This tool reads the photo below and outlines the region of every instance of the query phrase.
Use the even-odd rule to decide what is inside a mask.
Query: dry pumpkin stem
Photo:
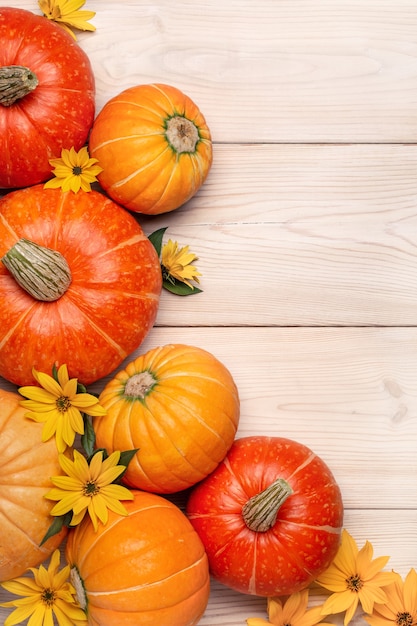
[[[7,107],[12,106],[15,102],[24,97],[35,89],[39,82],[36,75],[27,67],[16,65],[6,66],[0,67],[0,104]]]
[[[67,262],[61,253],[35,243],[22,237],[4,256],[1,260],[18,284],[28,293],[37,300],[50,302],[59,299],[67,290],[71,282],[71,272]]]

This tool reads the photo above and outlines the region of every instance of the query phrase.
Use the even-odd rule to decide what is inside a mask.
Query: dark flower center
[[[84,484],[83,491],[84,495],[92,497],[98,494],[100,490],[100,488],[96,483],[95,481],[89,481]]]
[[[55,593],[53,589],[49,588],[45,588],[42,593],[41,596],[42,601],[45,605],[50,606],[54,605],[55,599]]]
[[[346,579],[347,586],[349,590],[355,592],[359,592],[360,590],[363,586],[363,582],[358,574],[355,574],[350,576],[350,577]]]
[[[412,615],[408,612],[398,612],[397,615],[396,620],[396,624],[398,624],[398,626],[412,626],[413,624],[413,619]]]
[[[64,413],[71,407],[71,403],[70,399],[66,396],[60,396],[56,401],[56,405],[59,412]]]
[[[74,166],[72,170],[73,175],[78,176],[82,174],[82,167],[78,166]]]

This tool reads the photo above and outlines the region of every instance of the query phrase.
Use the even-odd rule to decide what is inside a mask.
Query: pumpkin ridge
[[[81,554],[76,547],[73,551],[77,558],[77,570],[80,572],[91,550],[95,548],[97,543],[109,532],[111,532],[118,525],[122,523],[125,518],[120,516],[112,520],[112,525],[108,524],[101,527],[95,542],[91,542],[88,548],[83,548],[83,552]],[[156,503],[143,507],[139,510],[129,511],[129,517],[133,517],[149,510],[163,508],[171,509],[172,505],[167,500],[167,505],[165,506],[161,503]],[[81,526],[76,527],[76,532],[85,534],[89,532],[89,525]],[[90,575],[94,575],[94,571],[93,574],[87,574],[83,579],[84,583],[88,579]],[[82,542],[82,536],[78,538]],[[74,564],[70,563],[71,567]],[[71,531],[75,533],[75,530]]]
[[[145,171],[150,167],[155,165],[161,157],[171,150],[168,145],[164,150],[158,153],[153,159],[149,161],[143,166],[130,173],[127,177],[118,181],[111,186],[111,188],[116,189],[131,181],[134,177],[141,173]],[[148,187],[153,185],[156,183],[153,181],[149,181]],[[134,196],[136,199],[137,195]],[[144,192],[142,191],[140,195]]]
[[[217,430],[211,427],[209,423],[197,414],[197,416],[191,408],[177,398],[165,393],[162,389],[158,389],[155,393],[156,397],[159,393],[162,397],[166,396],[174,406],[178,406],[182,409],[182,413],[186,412],[191,418],[195,420],[215,437],[218,442],[224,442],[225,452],[227,447],[225,440]],[[192,439],[193,445],[198,446],[201,451],[204,452],[208,459],[213,462],[213,460],[200,445],[200,441]],[[182,425],[185,432],[187,432],[187,424],[177,420],[176,429],[178,425]],[[175,415],[175,409],[170,409],[169,411],[165,409],[168,413]],[[204,398],[204,394],[194,394],[200,397]],[[232,424],[233,425],[232,420],[223,412]],[[193,466],[190,461],[190,465],[195,469],[198,470],[198,468]]]
[[[163,578],[150,582],[145,582],[140,585],[136,585],[132,587],[124,587],[116,590],[98,591],[88,591],[89,598],[92,597],[110,596],[128,592],[129,593],[160,586],[168,581],[173,581],[180,575],[191,571],[202,564],[206,557],[205,553],[203,552],[202,556],[197,560],[180,570],[176,571],[172,574]],[[166,607],[175,606],[176,603],[172,605],[166,605]],[[120,559],[123,560],[125,557],[121,555]],[[133,558],[131,554],[129,558]],[[109,566],[106,563],[106,568]],[[204,587],[203,584],[200,589]]]
[[[26,538],[27,541],[34,547],[40,550],[49,556],[49,552],[42,546],[38,545],[28,533],[24,529],[17,525],[15,518],[11,518],[5,514],[4,510],[0,510],[0,514],[3,518],[8,524],[8,525],[12,527],[19,532],[19,534]],[[2,533],[5,533],[4,520],[1,525],[2,527]],[[26,510],[28,509],[23,509]]]
[[[18,328],[31,313],[33,308],[36,307],[37,302],[33,302],[32,305],[28,306],[21,314],[19,318],[17,319],[15,323],[4,336],[0,342],[0,350],[4,349],[3,348],[12,337]]]

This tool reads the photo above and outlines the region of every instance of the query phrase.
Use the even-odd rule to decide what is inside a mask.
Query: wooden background
[[[147,233],[168,225],[167,235],[198,254],[204,293],[183,299],[163,292],[156,325],[140,350],[179,341],[209,349],[232,371],[241,395],[241,420],[238,435],[267,434],[286,436],[307,444],[329,464],[342,489],[346,509],[345,526],[361,546],[366,539],[374,544],[375,556],[391,555],[388,566],[405,575],[417,562],[417,147],[417,0],[155,0],[88,0],[84,8],[95,11],[96,33],[82,33],[77,39],[91,59],[96,78],[98,112],[109,98],[136,83],[163,82],[174,85],[193,98],[207,118],[214,140],[214,163],[206,184],[189,204],[163,217],[138,219]],[[265,617],[266,600],[240,595],[213,582],[211,599],[200,626],[239,626],[250,616]],[[0,3],[38,12],[36,0]],[[99,392],[104,380],[90,388]],[[365,623],[359,613],[354,622]]]

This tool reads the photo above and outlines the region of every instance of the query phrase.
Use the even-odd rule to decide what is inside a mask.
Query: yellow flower
[[[305,590],[298,592],[292,594],[284,601],[279,598],[268,598],[268,621],[261,618],[250,618],[246,620],[249,626],[312,626],[324,624],[329,625],[323,621],[322,606],[317,606],[307,610],[309,592],[307,588]]]
[[[184,283],[193,289],[193,285],[188,281],[193,280],[199,284],[198,276],[201,276],[196,267],[191,264],[199,258],[189,251],[189,245],[179,249],[178,243],[170,239],[163,247],[161,253],[161,261],[163,276],[164,279],[172,282],[179,281]]]
[[[62,27],[75,39],[77,38],[70,27],[85,31],[95,31],[95,27],[87,21],[95,16],[95,12],[89,11],[78,11],[85,4],[85,0],[38,0],[38,4],[45,17],[56,22]]]
[[[40,386],[25,386],[18,389],[19,393],[28,399],[20,401],[22,407],[29,409],[25,416],[37,422],[45,423],[42,434],[42,440],[47,441],[55,434],[58,451],[63,453],[67,446],[73,446],[76,433],[84,434],[84,423],[82,413],[97,417],[105,415],[106,411],[99,403],[96,397],[88,393],[77,393],[78,379],[69,379],[67,367],[64,363],[59,368],[57,374],[57,380],[51,376],[33,369],[33,376]]]
[[[61,187],[63,191],[72,191],[76,193],[81,189],[86,192],[91,191],[91,183],[97,181],[96,176],[102,171],[101,167],[97,165],[97,159],[90,158],[87,148],[85,146],[77,153],[73,146],[70,150],[62,149],[61,154],[61,158],[48,160],[54,168],[52,172],[55,177],[51,179],[44,184],[44,188],[57,188]]]
[[[30,568],[34,578],[28,577],[20,577],[1,584],[6,590],[23,598],[0,604],[3,607],[17,607],[6,619],[3,626],[13,626],[20,623],[29,618],[30,626],[53,626],[55,616],[59,626],[69,626],[81,624],[85,624],[87,620],[86,615],[75,600],[75,588],[67,581],[71,568],[67,565],[59,572],[60,555],[59,550],[54,550],[47,570],[42,564],[38,569]]]
[[[56,486],[44,495],[48,499],[58,501],[51,511],[51,515],[60,516],[70,511],[73,513],[70,525],[74,526],[80,523],[88,511],[95,530],[98,530],[98,519],[105,525],[108,519],[108,509],[124,516],[128,513],[119,500],[133,500],[133,495],[127,488],[113,483],[125,469],[125,465],[118,465],[120,457],[120,452],[116,451],[103,461],[103,451],[96,452],[91,459],[90,463],[75,449],[73,462],[63,454],[60,455],[59,461],[62,468],[67,475],[63,476],[52,477],[51,481]]]
[[[351,621],[360,603],[365,613],[372,614],[374,603],[384,603],[388,600],[383,588],[394,581],[395,573],[381,571],[388,561],[390,557],[383,556],[373,560],[373,548],[370,542],[366,541],[365,545],[359,550],[355,541],[347,531],[343,529],[341,545],[332,564],[315,582],[333,593],[328,597],[323,606],[323,614],[340,613],[346,611],[344,621],[345,626]]]
[[[386,604],[375,604],[373,616],[365,616],[365,620],[372,626],[417,626],[417,572],[412,568],[403,581],[400,575],[396,574],[395,582],[385,588],[387,599]]]

